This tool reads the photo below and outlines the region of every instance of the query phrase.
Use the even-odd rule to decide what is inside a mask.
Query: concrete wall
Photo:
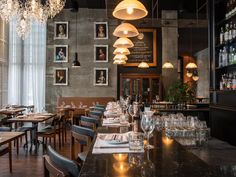
[[[199,51],[200,52],[196,53],[196,57],[197,63],[199,69],[198,70],[199,79],[197,83],[197,92],[196,96],[199,97],[204,97],[209,98],[209,91],[210,77],[209,75],[210,71],[209,66],[208,49],[203,49],[205,50]]]
[[[178,29],[177,27],[178,19],[177,11],[164,11],[163,9],[162,14],[163,25],[162,30],[162,64],[163,64],[167,61],[171,62],[174,66],[174,69],[162,69],[162,78],[164,90],[165,91],[164,96],[166,92],[171,84],[175,82],[178,78],[177,66],[178,58]],[[177,20],[172,20],[175,19]]]
[[[56,105],[57,98],[61,96],[69,96],[98,97],[116,97],[117,89],[117,66],[112,64],[113,53],[113,48],[112,46],[115,39],[112,35],[112,33],[118,22],[110,21],[106,18],[106,10],[83,9],[79,9],[77,22],[78,22],[77,34],[78,38],[78,46],[76,50],[76,12],[72,12],[69,10],[64,10],[57,16],[52,20],[48,22],[47,37],[47,61],[46,84],[46,105],[47,109],[52,111]],[[57,86],[53,85],[53,72],[55,67],[67,67],[69,70],[69,82],[68,86]],[[69,21],[69,39],[59,40],[53,40],[54,32],[54,21]],[[54,45],[59,45],[58,44],[69,45],[69,63],[54,63],[53,60]],[[94,44],[100,44],[109,45],[109,63],[94,63]],[[94,86],[94,68],[96,67],[109,68],[109,86]],[[109,29],[108,39],[104,40],[94,40],[94,21],[101,22],[107,21]],[[78,58],[81,64],[81,67],[76,69],[71,67],[72,62],[76,51],[78,52]]]
[[[1,17],[0,19],[0,106],[8,104],[7,103],[7,92],[8,74],[8,32],[8,25],[2,21]]]

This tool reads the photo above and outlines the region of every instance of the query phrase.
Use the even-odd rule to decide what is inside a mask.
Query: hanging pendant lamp
[[[190,78],[191,77],[193,76],[193,73],[189,71],[187,71],[186,76]]]
[[[78,54],[79,53],[75,52],[75,57],[73,61],[72,66],[74,68],[80,67],[81,65],[79,61],[78,60]]]
[[[118,47],[123,48],[130,48],[134,46],[133,42],[129,39],[124,37],[117,39],[114,44],[113,47],[118,48]]]
[[[174,67],[172,63],[168,61],[164,63],[162,67],[164,69],[173,69]]]
[[[112,59],[115,60],[122,60],[127,61],[128,59],[126,55],[119,54],[115,55],[116,56]]]
[[[116,28],[114,32],[113,33],[114,36],[119,37],[134,37],[139,35],[139,33],[136,27],[129,23],[123,23],[121,24],[117,27]]]
[[[129,49],[125,48],[116,48],[113,53],[114,54],[116,55],[117,54],[129,55],[130,53]]]
[[[124,60],[114,60],[113,64],[121,65],[126,64],[126,61]]]
[[[197,67],[197,65],[195,63],[191,62],[186,65],[186,69],[196,69]]]
[[[135,20],[143,18],[146,16],[147,16],[148,12],[145,7],[140,1],[136,0],[123,0],[116,6],[113,12],[113,16],[116,18],[123,20]]]
[[[147,64],[146,62],[141,62],[138,66],[138,68],[144,68],[142,69],[148,68],[149,68],[148,62]]]

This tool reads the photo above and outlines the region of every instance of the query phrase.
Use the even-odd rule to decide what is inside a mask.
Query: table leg
[[[9,165],[10,171],[12,174],[12,150],[11,146],[12,148],[11,142],[8,143],[9,153]]]

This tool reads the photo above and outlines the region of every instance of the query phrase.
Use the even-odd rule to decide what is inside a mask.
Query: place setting
[[[96,140],[94,144],[92,153],[95,154],[101,154],[120,153],[143,153],[144,151],[144,137],[143,133],[139,132],[128,132],[124,133],[98,133],[97,136]]]

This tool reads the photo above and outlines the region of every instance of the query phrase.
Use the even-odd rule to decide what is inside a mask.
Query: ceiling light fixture
[[[41,2],[41,0],[1,0],[0,5],[0,15],[3,20],[7,22],[11,20],[16,17],[17,19],[17,34],[23,39],[25,38],[29,31],[30,22],[32,21],[36,21],[42,23],[46,23],[48,18],[53,18],[57,14],[64,8],[66,0],[46,0]]]
[[[123,23],[121,24],[117,27],[113,33],[114,36],[119,37],[134,37],[139,35],[139,33],[136,27],[129,23]]]
[[[114,60],[113,64],[122,65],[126,64],[126,61],[124,60]]]
[[[114,44],[113,47],[118,48],[118,47],[121,48],[130,48],[134,46],[133,42],[129,39],[124,37],[117,39]]]
[[[123,0],[116,6],[113,12],[113,16],[116,18],[123,20],[135,20],[143,18],[146,16],[147,16],[148,12],[145,7],[140,1],[136,0]]]
[[[164,63],[162,67],[164,69],[173,69],[174,67],[172,63],[168,61]]]
[[[197,67],[197,65],[195,63],[191,62],[186,65],[186,69],[196,69]]]
[[[113,53],[114,54],[116,55],[117,54],[129,55],[130,53],[129,49],[125,48],[116,48]]]
[[[141,62],[138,66],[138,68],[144,68],[142,69],[148,68],[149,68],[148,62],[147,64],[146,62]]]
[[[116,56],[112,59],[115,60],[123,60],[127,61],[128,59],[126,55],[120,54],[116,54],[118,55],[114,55]]]
[[[78,54],[79,53],[75,52],[75,57],[72,64],[72,68],[79,68],[81,65],[78,59]],[[76,39],[76,50],[77,52],[78,44],[78,24],[77,26],[78,22],[77,24],[78,20],[78,10],[75,11],[76,15],[76,37],[75,35]]]
[[[79,61],[78,60],[78,54],[79,53],[75,52],[75,57],[73,61],[72,66],[74,68],[79,68],[81,65]]]

